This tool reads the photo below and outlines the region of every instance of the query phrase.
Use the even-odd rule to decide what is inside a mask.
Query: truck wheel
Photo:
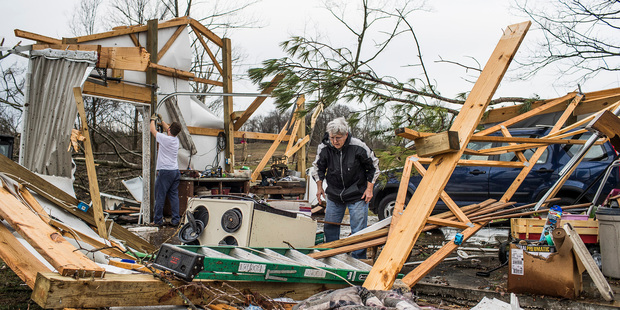
[[[379,220],[382,220],[386,218],[391,216],[396,203],[397,193],[393,193],[386,195],[380,202],[377,210]],[[410,198],[411,198],[409,194],[406,196],[405,207],[407,203],[408,203]]]

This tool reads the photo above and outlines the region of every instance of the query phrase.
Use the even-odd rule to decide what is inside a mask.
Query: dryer
[[[307,216],[273,208],[263,204],[259,204],[249,200],[233,199],[191,198],[188,202],[187,212],[191,212],[195,219],[204,222],[204,228],[197,240],[200,245],[212,246],[223,245],[234,245],[252,247],[309,247],[314,245],[317,226],[316,221]]]

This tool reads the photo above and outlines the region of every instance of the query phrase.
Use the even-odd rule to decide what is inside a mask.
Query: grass
[[[0,262],[0,310],[15,310],[19,309],[23,310],[30,309],[30,310],[43,309],[30,299],[32,291],[1,259]]]

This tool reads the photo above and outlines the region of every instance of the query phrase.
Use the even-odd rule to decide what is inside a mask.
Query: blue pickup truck
[[[509,187],[522,169],[516,168],[469,166],[457,166],[447,184],[445,190],[454,201],[460,206],[481,202],[490,198],[499,199]],[[563,145],[556,144],[548,146],[546,151],[540,158],[510,201],[515,201],[519,205],[538,201],[555,182],[561,169],[580,149],[582,145]],[[572,204],[577,197],[581,195],[598,176],[605,173],[606,168],[616,159],[616,152],[609,143],[593,145],[586,156],[563,186],[556,196],[562,199],[559,204],[563,205]],[[387,181],[377,182],[369,208],[382,219],[391,215],[394,207],[400,180],[399,170],[383,171],[386,176]],[[550,129],[545,127],[510,129],[512,137],[540,138],[546,135]],[[498,155],[485,156],[479,155],[463,155],[462,159],[518,161],[516,154],[511,152]],[[620,177],[618,169],[613,169],[602,192],[603,197],[619,184]],[[494,142],[470,142],[468,148],[477,150],[506,145]],[[411,176],[408,189],[407,202],[413,194],[422,178],[419,174]],[[595,185],[590,187],[581,202],[587,202],[592,200],[599,186],[600,180]],[[444,212],[447,208],[440,199],[433,213]],[[587,140],[592,134],[588,132],[573,137],[573,139]],[[528,160],[535,150],[528,150],[523,153]]]

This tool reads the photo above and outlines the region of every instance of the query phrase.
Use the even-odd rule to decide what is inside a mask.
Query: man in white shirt
[[[180,181],[180,173],[177,159],[179,144],[178,134],[181,130],[181,125],[177,122],[172,122],[169,126],[165,121],[161,120],[162,127],[167,134],[159,133],[156,128],[155,121],[158,117],[155,113],[151,118],[150,127],[150,131],[156,139],[159,145],[156,165],[157,175],[155,185],[155,203],[153,221],[149,224],[152,226],[164,226],[163,211],[166,197],[168,197],[171,208],[172,216],[170,224],[174,226],[178,225],[180,221],[179,208],[178,186]]]

